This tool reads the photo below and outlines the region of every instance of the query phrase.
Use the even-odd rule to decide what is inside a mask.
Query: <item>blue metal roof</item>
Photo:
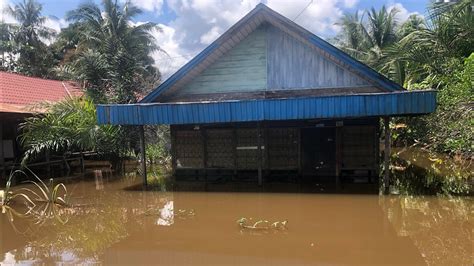
[[[303,28],[297,25],[297,24],[262,4],[258,4],[255,8],[223,34],[219,38],[186,64],[158,87],[139,102],[142,103],[150,103],[156,101],[157,97],[174,85],[200,64],[204,62],[213,52],[240,31],[257,16],[260,17],[259,21],[266,21],[277,27],[282,27],[295,33],[316,47],[326,52],[329,56],[334,58],[345,64],[355,72],[366,78],[376,84],[382,89],[390,91],[394,91],[405,90],[401,86],[382,75],[368,66],[358,61],[339,49]]]
[[[217,102],[169,103],[97,105],[98,124],[127,125],[176,124],[194,124],[240,122],[302,119],[331,119],[353,117],[386,116],[394,116],[424,114],[433,112],[436,107],[436,91],[424,91],[377,93],[350,95],[343,95],[319,97],[307,97],[283,99],[265,99]]]

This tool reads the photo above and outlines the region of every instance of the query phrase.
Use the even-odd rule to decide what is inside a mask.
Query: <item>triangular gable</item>
[[[175,91],[173,95],[203,94],[260,91],[265,90],[267,86],[266,29],[263,27],[259,27],[243,40],[230,50],[219,58],[195,78],[181,88]]]
[[[293,68],[298,67],[298,62],[291,59],[296,57],[286,56],[276,57],[277,53],[282,53],[271,42],[267,49],[276,49],[269,54],[270,69],[266,69],[269,75],[265,76],[267,84],[266,89],[279,89],[298,88],[298,81],[303,88],[305,82],[326,87],[342,86],[346,81],[349,86],[357,85],[366,86],[370,84],[384,91],[404,90],[402,87],[318,37],[262,4],[259,5],[210,45],[174,74],[140,102],[145,103],[155,102],[164,92],[169,95],[186,86],[193,86],[192,82],[203,78],[199,76],[207,70],[207,74],[216,70],[214,65],[219,64],[218,60],[224,58],[243,42],[244,45],[247,37],[260,29],[262,24],[270,24],[270,35],[267,34],[267,43],[269,38],[284,38],[293,43],[294,47],[300,46],[299,50],[304,52],[308,45],[320,53],[313,53],[313,58],[304,57],[305,62],[299,67],[311,70],[311,68],[318,69],[319,73],[313,77],[301,78],[282,76],[289,73],[285,67],[292,67],[292,73],[299,73]],[[284,61],[285,57],[287,61],[282,65],[277,65],[283,62],[276,62],[272,65],[271,60]],[[226,88],[238,87],[231,84]],[[325,68],[328,72],[322,72],[321,68]],[[197,91],[195,86],[193,91]],[[258,79],[255,84],[259,83]]]

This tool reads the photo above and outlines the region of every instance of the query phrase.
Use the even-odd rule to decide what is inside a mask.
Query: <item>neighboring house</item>
[[[252,172],[256,184],[272,181],[272,175],[285,175],[292,173],[299,178],[308,181],[324,180],[339,183],[342,175],[354,175],[377,176],[379,172],[379,122],[382,117],[387,125],[390,117],[418,115],[434,112],[436,105],[436,91],[408,91],[335,47],[262,4],[258,6],[152,92],[136,104],[98,105],[98,124],[133,125],[149,125],[166,124],[171,126],[173,166],[176,179],[188,175],[205,181],[228,174],[237,181]],[[387,137],[386,146],[389,150],[389,142]],[[388,156],[384,163],[388,166]]]
[[[72,82],[43,79],[5,72],[0,72],[0,171],[0,175],[6,171],[8,166],[19,162],[22,153],[18,138],[19,132],[19,124],[23,122],[25,118],[38,113],[44,113],[46,110],[41,105],[41,103],[48,102],[56,102],[72,96],[79,96],[83,94],[81,90]]]

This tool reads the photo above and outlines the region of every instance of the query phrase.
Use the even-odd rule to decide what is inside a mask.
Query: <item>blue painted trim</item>
[[[402,92],[374,93],[351,95],[343,95],[320,97],[307,97],[280,99],[265,99],[234,101],[211,102],[173,103],[150,103],[103,105],[97,105],[97,119],[99,124],[130,125],[175,124],[190,124],[223,123],[254,121],[265,121],[311,119],[323,118],[328,119],[355,117],[392,116],[425,114],[434,112],[436,105],[436,91],[416,91],[410,92],[404,91]]]

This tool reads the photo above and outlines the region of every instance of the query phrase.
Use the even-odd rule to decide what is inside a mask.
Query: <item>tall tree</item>
[[[14,25],[11,25],[0,21],[0,70],[14,71],[16,65],[14,53],[14,35],[13,33],[15,29]]]
[[[73,26],[80,30],[75,54],[72,64],[78,76],[94,99],[100,102],[111,102],[126,103],[135,102],[138,96],[143,93],[143,85],[147,83],[149,79],[159,79],[159,71],[153,67],[153,60],[149,54],[160,48],[155,44],[152,30],[159,30],[154,23],[135,24],[131,19],[142,12],[128,1],[122,5],[112,0],[102,0],[102,9],[94,3],[87,3],[68,13],[68,20],[73,22]]]
[[[397,34],[399,26],[396,15],[399,11],[395,8],[388,10],[384,5],[380,10],[372,9],[365,11],[360,15],[359,12],[352,14],[346,14],[341,18],[337,24],[343,28],[337,39],[338,41],[337,45],[351,55],[356,58],[362,61],[403,85],[404,77],[400,74],[404,73],[403,66],[395,62],[388,60],[385,56],[385,50],[397,42],[399,38]]]
[[[415,83],[425,80],[425,83],[437,88],[439,84],[435,84],[425,79],[437,80],[437,76],[442,76],[458,70],[461,68],[464,61],[474,50],[474,17],[471,5],[470,0],[463,0],[456,3],[433,3],[428,10],[428,15],[425,21],[421,22],[419,18],[411,18],[403,24],[399,32],[400,40],[396,43],[384,50],[384,54],[382,64],[378,67],[384,73],[388,73],[389,77],[398,76],[402,78],[397,81],[409,88]],[[395,65],[402,66],[396,71],[391,67]]]
[[[47,76],[51,63],[52,58],[51,53],[48,48],[41,39],[49,39],[55,35],[55,31],[45,26],[44,26],[46,18],[41,15],[42,5],[34,0],[24,0],[13,7],[8,7],[6,11],[12,15],[18,22],[18,24],[14,33],[15,51],[19,56],[16,70],[22,73],[35,76]]]
[[[397,30],[398,24],[395,17],[398,11],[395,7],[389,11],[384,6],[378,11],[373,8],[368,11],[364,11],[361,16],[358,12],[351,14],[346,14],[341,18],[337,24],[342,27],[342,31],[338,38],[338,46],[354,55],[359,59],[368,62],[376,62],[382,50],[397,41]],[[367,15],[366,19],[363,18]]]

